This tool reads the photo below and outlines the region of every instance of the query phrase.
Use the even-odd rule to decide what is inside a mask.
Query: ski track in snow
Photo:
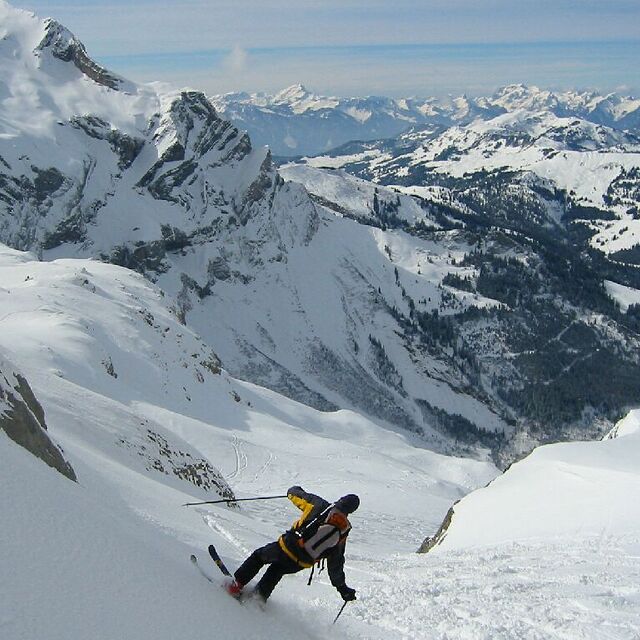
[[[242,544],[236,535],[231,532],[228,527],[223,526],[220,522],[220,518],[212,515],[205,515],[204,520],[208,527],[220,538],[226,541],[234,548],[238,550],[240,554],[247,555],[252,551],[247,546]]]
[[[235,469],[224,479],[229,480],[234,479],[246,469],[248,464],[246,455],[243,450],[241,441],[234,434],[232,441],[232,445],[235,456]]]
[[[268,452],[268,458],[265,462],[256,472],[253,479],[254,481],[258,480],[260,476],[262,476],[276,459],[276,458],[272,452]]]

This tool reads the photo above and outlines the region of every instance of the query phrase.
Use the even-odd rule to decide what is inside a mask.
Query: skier
[[[299,486],[293,486],[287,492],[287,496],[303,513],[293,526],[276,541],[257,549],[245,560],[225,586],[229,594],[237,598],[241,596],[243,589],[265,564],[269,566],[255,588],[255,593],[266,602],[275,587],[285,574],[295,573],[306,568],[312,568],[312,576],[314,565],[326,559],[328,572],[332,584],[338,591],[345,602],[356,600],[356,591],[346,585],[344,571],[344,555],[346,539],[351,529],[347,516],[358,508],[360,501],[356,494],[345,495],[333,504],[316,495],[306,492]]]

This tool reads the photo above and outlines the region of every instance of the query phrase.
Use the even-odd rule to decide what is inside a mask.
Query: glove
[[[356,591],[346,585],[342,585],[342,586],[337,588],[341,596],[345,602],[353,601],[356,600]]]

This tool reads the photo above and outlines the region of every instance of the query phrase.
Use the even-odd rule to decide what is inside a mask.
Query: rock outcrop
[[[65,460],[61,451],[53,442],[47,433],[44,411],[34,394],[26,379],[11,366],[7,361],[0,359],[0,430],[4,431],[10,438],[47,464],[71,480],[76,480],[76,475],[71,465]]]

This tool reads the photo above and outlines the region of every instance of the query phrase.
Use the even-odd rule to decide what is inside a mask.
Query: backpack
[[[298,537],[298,545],[315,561],[323,557],[346,537],[351,528],[347,518],[342,514],[334,510],[334,504],[330,506],[309,522],[295,532]]]

